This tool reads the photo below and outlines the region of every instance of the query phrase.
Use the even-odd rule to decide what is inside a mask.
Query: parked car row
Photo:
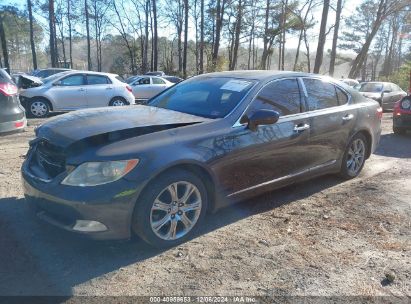
[[[401,89],[398,85],[388,82],[365,82],[353,87],[356,89],[364,96],[376,100],[380,104],[384,111],[393,110],[396,102],[400,101],[403,97],[407,96],[407,93]]]
[[[29,115],[39,118],[46,117],[50,111],[68,111],[89,108],[112,106],[122,106],[135,104],[135,99],[132,93],[132,88],[127,84],[117,74],[78,71],[73,70],[59,73],[48,77],[39,82],[32,81],[30,85],[20,90],[20,99],[22,104],[26,109]],[[20,77],[30,82],[30,78],[22,76]]]

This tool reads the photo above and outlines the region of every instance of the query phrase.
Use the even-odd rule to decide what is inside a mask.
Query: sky
[[[344,7],[342,13],[342,20],[348,17],[354,13],[356,8],[361,1],[359,0],[344,0]],[[322,6],[319,6],[314,13],[314,19],[319,20],[312,31],[313,35],[311,38],[311,48],[316,48],[317,44],[317,35],[319,34],[314,35],[314,34],[319,32],[320,23],[322,10]],[[17,6],[19,9],[26,10],[26,0],[5,0],[2,4]],[[158,32],[160,37],[172,37],[176,34],[172,26],[167,28],[159,28]],[[298,43],[298,38],[296,34],[294,38],[289,35],[286,38],[286,48],[296,48]],[[335,12],[330,8],[328,16],[328,22],[329,26],[327,28],[334,23],[335,17]],[[333,34],[332,36],[333,30],[327,37],[325,45],[325,49],[331,49]],[[43,24],[46,26],[48,21],[42,17],[34,11],[33,13],[35,18],[39,20]],[[195,35],[194,27],[193,23],[189,29],[189,39],[195,40]],[[341,21],[340,31],[344,26],[344,20]],[[112,34],[118,34],[114,28]],[[259,41],[259,46],[262,46],[262,41]],[[45,44],[47,43],[47,39],[45,36]],[[331,1],[332,4],[335,1]]]

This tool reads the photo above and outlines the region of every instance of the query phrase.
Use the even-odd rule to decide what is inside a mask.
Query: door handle
[[[112,88],[111,87],[107,87],[106,90],[111,90]]]
[[[84,88],[80,88],[80,89],[77,90],[79,91],[85,91],[85,89]]]
[[[353,119],[354,117],[354,115],[352,114],[348,114],[346,115],[342,118],[344,122],[345,121],[349,121]]]
[[[295,125],[294,127],[294,131],[296,132],[300,132],[306,130],[310,128],[310,125],[308,124],[298,124],[300,125]]]

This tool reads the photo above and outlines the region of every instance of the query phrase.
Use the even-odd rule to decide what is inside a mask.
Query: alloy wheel
[[[125,102],[124,101],[120,99],[117,99],[112,102],[112,106],[124,106],[125,104]]]
[[[202,200],[200,192],[194,184],[184,181],[179,181],[171,184],[164,188],[156,198],[153,203],[150,214],[150,223],[152,231],[160,238],[164,240],[175,240],[184,237],[196,224],[200,215],[202,207]]]
[[[350,174],[355,175],[360,171],[365,160],[365,145],[362,139],[358,138],[352,142],[352,143],[348,151],[347,162],[347,170],[348,170]]]
[[[35,101],[37,102],[33,102],[30,106],[30,110],[33,115],[37,117],[42,117],[46,115],[48,110],[48,108],[46,104],[44,102],[40,101]]]

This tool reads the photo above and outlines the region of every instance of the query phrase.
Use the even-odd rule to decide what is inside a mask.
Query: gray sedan
[[[395,103],[408,94],[397,85],[389,82],[364,82],[359,85],[359,92],[364,96],[375,100],[379,102],[384,111],[389,110],[393,110]]]
[[[147,100],[153,97],[168,88],[175,84],[160,77],[152,76],[142,76],[138,77],[131,82],[130,85],[132,88],[132,92],[136,100]]]

